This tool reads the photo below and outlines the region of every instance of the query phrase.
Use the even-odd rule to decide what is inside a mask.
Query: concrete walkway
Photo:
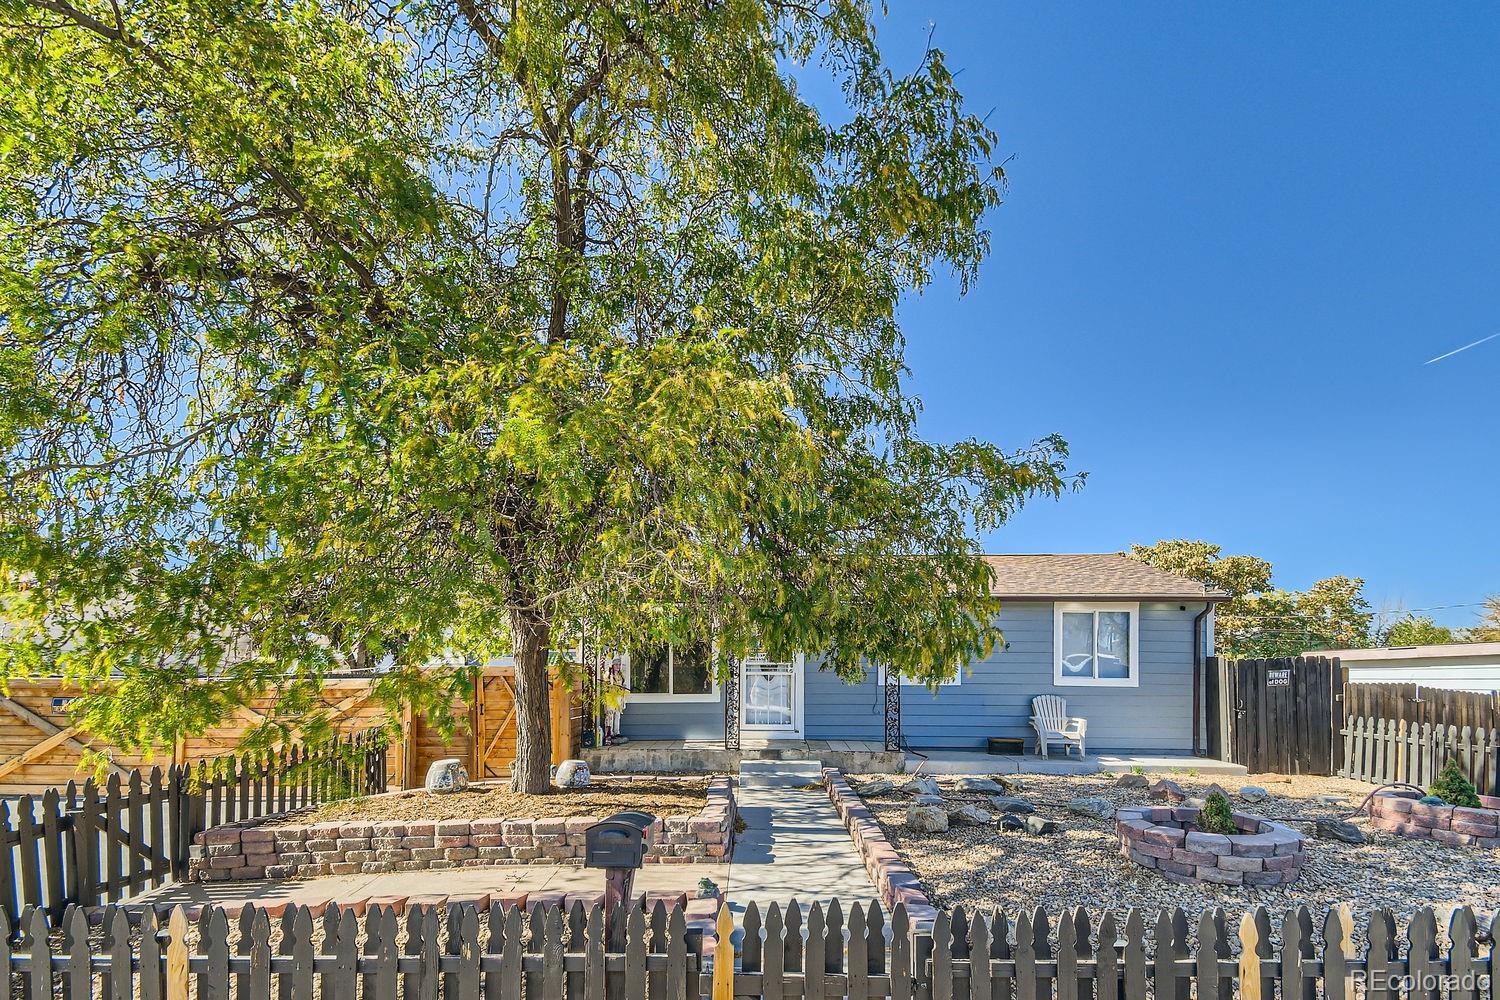
[[[806,906],[817,900],[839,899],[845,908],[857,901],[867,904],[878,901],[878,895],[848,834],[821,785],[819,762],[747,762],[742,763],[740,783],[736,791],[738,811],[747,828],[737,836],[730,865],[728,899],[737,913],[752,901],[763,907],[774,901],[784,905],[793,897]]]

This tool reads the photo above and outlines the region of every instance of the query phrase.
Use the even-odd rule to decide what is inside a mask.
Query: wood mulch
[[[701,811],[706,801],[707,778],[649,779],[596,777],[588,788],[556,789],[540,795],[517,794],[500,785],[472,785],[463,792],[437,794],[419,790],[385,794],[338,802],[271,820],[267,825],[300,825],[317,822],[354,820],[369,821],[433,820],[495,818],[551,818],[581,816],[606,816],[620,811],[641,810],[659,817]]]

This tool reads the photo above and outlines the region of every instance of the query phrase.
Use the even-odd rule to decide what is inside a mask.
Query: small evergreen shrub
[[[1429,790],[1430,794],[1439,797],[1451,805],[1472,808],[1481,808],[1482,804],[1477,794],[1476,788],[1466,777],[1455,758],[1449,758],[1436,780]]]
[[[1216,834],[1232,835],[1240,832],[1233,820],[1231,807],[1227,798],[1219,792],[1212,792],[1208,796],[1198,818],[1198,827],[1204,832]]]

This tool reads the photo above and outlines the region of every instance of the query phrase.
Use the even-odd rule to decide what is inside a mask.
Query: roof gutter
[[[1200,739],[1203,662],[1203,623],[1213,607],[1213,601],[1208,601],[1201,612],[1196,615],[1193,621],[1192,682],[1192,752],[1194,756],[1203,756]]]

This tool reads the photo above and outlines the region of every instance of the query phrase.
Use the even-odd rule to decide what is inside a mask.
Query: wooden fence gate
[[[1333,775],[1336,758],[1341,762],[1342,745],[1335,754],[1335,743],[1343,723],[1344,670],[1339,659],[1322,657],[1232,660],[1213,657],[1208,660],[1207,691],[1210,707],[1210,752],[1221,759],[1245,765],[1252,773],[1267,772],[1290,774]]]

